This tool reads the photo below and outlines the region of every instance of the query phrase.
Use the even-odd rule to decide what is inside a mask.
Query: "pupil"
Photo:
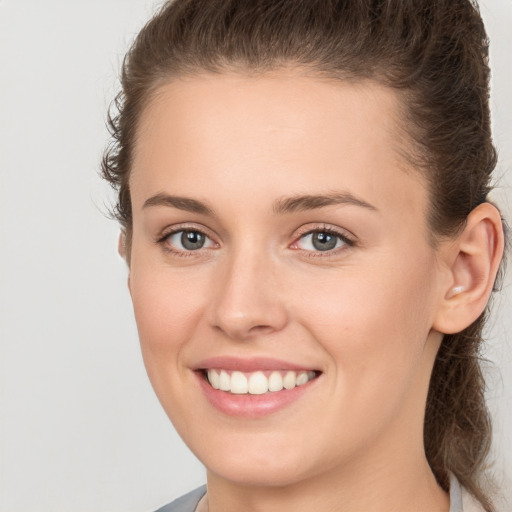
[[[205,237],[201,233],[192,231],[184,231],[181,237],[181,242],[184,248],[191,250],[196,250],[202,248],[205,242]]]
[[[337,237],[328,233],[323,232],[313,233],[313,245],[317,250],[324,251],[330,250],[335,248],[337,241]]]

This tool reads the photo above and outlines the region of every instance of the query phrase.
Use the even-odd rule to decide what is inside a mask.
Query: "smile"
[[[249,419],[261,418],[270,415],[301,401],[307,396],[315,397],[318,392],[318,384],[324,371],[288,361],[262,357],[257,357],[246,359],[227,356],[219,356],[206,359],[192,367],[203,395],[211,405],[219,412],[227,416]]]
[[[208,369],[205,373],[208,381],[214,389],[224,391],[233,394],[242,395],[246,394],[253,395],[260,395],[277,392],[284,390],[290,390],[306,384],[317,376],[316,371],[297,371],[283,370],[246,372],[225,370],[226,369]]]

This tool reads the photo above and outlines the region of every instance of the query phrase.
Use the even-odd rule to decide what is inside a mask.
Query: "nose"
[[[278,270],[270,257],[260,252],[248,250],[227,258],[215,279],[213,299],[210,304],[211,310],[212,325],[214,329],[222,331],[226,336],[234,340],[245,340],[254,336],[273,333],[284,328],[288,321],[288,314],[279,283]]]

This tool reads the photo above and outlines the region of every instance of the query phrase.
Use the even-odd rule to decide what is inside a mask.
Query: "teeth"
[[[220,378],[219,374],[215,371],[213,370],[209,370],[208,373],[208,378],[210,383],[214,389],[219,389],[220,385]]]
[[[225,371],[223,369],[220,373],[219,380],[219,389],[223,391],[230,391],[231,387],[231,378],[229,374]],[[209,370],[214,373],[218,373],[214,370]]]
[[[250,375],[248,383],[248,389],[249,393],[254,395],[259,394],[263,394],[267,392],[269,388],[269,384],[268,380],[262,372],[255,372]]]
[[[283,380],[282,376],[279,372],[276,371],[272,372],[268,380],[268,388],[270,392],[281,391],[283,388]]]
[[[296,385],[298,386],[306,384],[308,381],[309,380],[308,373],[304,372],[302,372],[297,376],[296,381]]]
[[[312,379],[316,376],[315,371],[303,372],[288,371],[284,372],[274,371],[267,377],[263,371],[258,371],[249,373],[245,373],[238,371],[234,371],[230,374],[227,370],[220,370],[208,369],[207,374],[208,380],[214,389],[218,389],[236,394],[249,394],[256,395],[280,391],[283,389],[290,390],[297,386],[302,386]]]
[[[243,373],[236,371],[231,374],[231,393],[236,394],[248,394],[248,382],[247,378]]]
[[[293,371],[288,371],[284,377],[283,380],[283,387],[288,390],[294,388],[296,384],[296,373]]]

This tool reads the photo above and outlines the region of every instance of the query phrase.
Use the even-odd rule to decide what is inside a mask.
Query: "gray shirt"
[[[461,487],[457,479],[452,474],[450,477],[450,512],[484,512],[484,508]],[[156,512],[194,512],[200,500],[206,494],[206,485],[198,488],[157,510]]]

